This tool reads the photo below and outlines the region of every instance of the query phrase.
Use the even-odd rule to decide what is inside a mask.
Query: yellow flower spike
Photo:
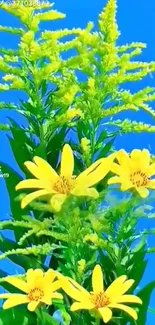
[[[82,259],[78,261],[78,272],[81,274],[83,274],[84,271],[86,266],[86,260],[84,259]]]
[[[57,10],[50,10],[52,11],[48,11],[44,13],[40,13],[35,15],[35,17],[36,17],[41,21],[49,21],[53,20],[62,19],[66,17],[66,15],[56,11]]]
[[[57,272],[51,269],[50,269],[45,273],[40,269],[28,269],[26,276],[26,280],[23,280],[16,277],[7,277],[4,281],[12,285],[20,290],[24,292],[24,294],[16,294],[8,293],[0,294],[0,299],[7,299],[3,305],[3,309],[7,309],[23,304],[28,304],[28,311],[35,311],[41,304],[52,305],[52,299],[63,299],[63,296],[56,290],[60,289],[61,285],[59,280],[55,280],[57,276]]]
[[[38,190],[27,195],[23,198],[21,203],[21,207],[24,208],[35,199],[43,197],[50,201],[52,208],[57,211],[60,211],[62,205],[65,200],[69,195],[80,196],[87,196],[95,199],[99,197],[97,190],[93,186],[105,177],[109,171],[114,158],[114,156],[112,155],[106,158],[102,158],[94,163],[77,177],[73,175],[74,167],[74,158],[72,150],[70,146],[67,143],[63,148],[61,159],[60,176],[56,172],[46,161],[39,157],[33,157],[34,162],[25,162],[25,165],[32,175],[36,176],[36,179],[30,179],[21,181],[16,187],[16,190],[25,189],[36,189]]]
[[[145,149],[141,150],[134,149],[129,156],[126,151],[120,150],[116,155],[118,163],[113,163],[111,169],[112,172],[117,175],[109,179],[108,184],[121,184],[121,191],[126,191],[130,189],[135,189],[139,194],[142,198],[146,198],[149,194],[148,189],[155,189],[155,179],[151,179],[152,176],[155,175],[155,163],[151,164],[151,160],[149,151]]]
[[[85,152],[89,152],[90,150],[90,140],[85,137],[86,138],[82,138],[81,141],[81,147],[84,153]]]
[[[79,117],[83,118],[84,116],[84,115],[80,109],[72,108],[73,109],[68,109],[66,113],[66,120],[68,121],[72,120],[77,117]]]
[[[72,311],[84,310],[88,310],[94,314],[97,313],[97,315],[103,319],[104,323],[108,323],[112,317],[112,309],[118,309],[127,313],[134,319],[137,320],[137,312],[132,308],[123,304],[126,303],[130,303],[143,304],[140,298],[136,296],[132,295],[124,295],[134,282],[134,280],[126,280],[127,278],[124,274],[115,280],[113,282],[106,290],[104,289],[103,276],[102,270],[100,265],[96,265],[93,271],[92,278],[92,283],[93,291],[89,292],[82,287],[77,282],[70,278],[61,277],[60,279],[63,290],[75,301],[71,306]]]
[[[87,234],[84,238],[84,242],[90,242],[96,245],[98,245],[99,241],[99,238],[97,234],[95,233],[91,233],[93,234]]]

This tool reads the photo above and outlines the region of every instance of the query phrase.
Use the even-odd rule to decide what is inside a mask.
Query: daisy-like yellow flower
[[[151,179],[152,176],[155,175],[155,163],[150,164],[150,155],[149,151],[145,149],[143,150],[138,150],[136,149],[131,152],[130,157],[124,150],[120,150],[116,155],[116,156],[118,163],[113,163],[111,169],[111,171],[117,175],[113,177],[108,180],[108,184],[121,184],[121,191],[126,191],[130,189],[135,189],[139,194],[142,198],[146,198],[149,194],[148,188],[149,189],[155,189],[155,179]]]
[[[132,285],[134,282],[134,280],[127,280],[127,276],[123,275],[114,280],[112,284],[105,290],[104,289],[103,276],[102,271],[100,265],[96,265],[93,271],[92,279],[92,283],[93,291],[89,292],[72,279],[67,277],[60,277],[61,284],[64,291],[72,298],[76,301],[71,306],[71,311],[84,310],[88,310],[97,313],[97,315],[103,319],[104,323],[106,323],[110,321],[112,317],[112,309],[119,309],[126,312],[133,318],[137,321],[137,312],[132,308],[128,306],[124,305],[124,303],[130,303],[143,304],[140,298],[136,296],[132,295],[124,295]]]
[[[41,269],[28,269],[26,276],[26,281],[23,280],[16,277],[7,277],[5,281],[10,284],[24,292],[26,294],[14,294],[8,293],[0,294],[0,299],[7,299],[3,305],[3,309],[6,309],[14,307],[18,305],[24,304],[28,304],[28,311],[34,311],[42,304],[52,305],[52,299],[63,299],[63,297],[60,293],[56,292],[61,286],[59,280],[55,280],[56,278],[56,273],[54,270],[50,269],[44,274]]]
[[[33,158],[33,162],[25,162],[25,165],[32,175],[33,175],[38,179],[30,179],[21,181],[16,187],[16,190],[23,189],[28,189],[32,188],[38,190],[27,195],[22,199],[21,206],[24,209],[29,203],[38,198],[48,196],[50,199],[50,204],[56,211],[60,211],[62,205],[64,201],[69,195],[82,196],[86,196],[94,198],[98,198],[99,195],[96,189],[91,187],[105,177],[110,170],[114,157],[113,153],[110,157],[100,159],[94,163],[77,177],[73,175],[74,167],[74,158],[72,150],[70,146],[67,143],[63,148],[61,162],[60,175],[58,175],[54,169],[44,160],[37,156]]]

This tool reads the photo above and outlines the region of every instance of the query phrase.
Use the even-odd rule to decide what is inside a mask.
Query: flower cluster
[[[57,291],[61,289],[75,301],[71,306],[71,311],[86,310],[94,313],[94,317],[101,317],[105,323],[109,322],[112,317],[112,309],[119,309],[124,311],[130,315],[133,319],[137,320],[137,312],[131,307],[124,305],[124,303],[130,303],[143,304],[140,298],[133,295],[125,295],[135,281],[133,279],[127,280],[127,276],[123,275],[114,280],[114,281],[105,291],[104,287],[102,270],[100,265],[96,265],[93,271],[92,278],[92,283],[93,291],[89,292],[83,287],[71,278],[65,277],[58,272],[50,269],[45,273],[40,269],[33,270],[29,269],[26,275],[26,281],[15,277],[7,277],[5,281],[24,292],[26,294],[12,294],[6,293],[0,295],[0,299],[7,299],[3,305],[3,309],[6,309],[23,304],[28,304],[28,311],[34,311],[42,304],[51,305],[55,299],[63,300],[63,295]]]
[[[42,198],[49,201],[52,208],[56,211],[60,211],[62,205],[68,196],[82,196],[97,199],[100,195],[93,186],[104,178],[110,171],[117,175],[110,178],[109,177],[108,184],[121,184],[121,191],[136,190],[142,198],[146,198],[149,193],[148,189],[155,189],[155,179],[150,179],[155,173],[155,163],[150,164],[150,156],[149,151],[145,149],[141,151],[136,149],[131,152],[130,156],[123,150],[118,151],[116,154],[112,154],[106,158],[101,158],[95,162],[78,176],[73,174],[74,166],[74,158],[72,150],[70,146],[67,143],[63,148],[61,160],[60,175],[44,160],[39,157],[33,157],[34,162],[25,162],[25,165],[28,169],[37,179],[22,180],[16,187],[16,190],[36,188],[38,190],[23,197],[20,207],[25,208],[29,203],[38,198]],[[117,162],[113,162],[116,158]]]

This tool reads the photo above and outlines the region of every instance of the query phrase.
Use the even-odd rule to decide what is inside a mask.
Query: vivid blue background
[[[121,45],[135,41],[147,43],[147,48],[143,53],[139,60],[142,61],[151,61],[155,59],[155,39],[154,35],[155,27],[155,21],[154,17],[155,9],[155,1],[153,0],[144,1],[140,0],[118,0],[118,6],[117,19],[121,35],[119,39],[119,44]],[[79,27],[84,28],[88,21],[94,21],[97,28],[97,18],[102,9],[106,5],[106,0],[98,0],[94,1],[90,0],[56,0],[55,6],[57,10],[66,13],[67,15],[66,19],[53,23],[43,24],[46,29],[68,28]],[[130,134],[118,138],[115,144],[116,148],[125,148],[128,152],[134,148],[147,148],[155,155],[155,143],[153,134],[146,134],[136,135]],[[10,148],[6,135],[0,130],[0,161],[7,162],[16,169],[18,169]],[[4,180],[0,177],[1,209],[0,219],[3,220],[9,217],[10,210],[9,205],[9,199],[5,187]],[[154,264],[155,260],[154,255],[150,255],[148,267],[140,287],[155,279]],[[18,37],[2,33],[0,35],[0,47],[16,48]],[[136,91],[145,86],[155,86],[155,76],[148,76],[140,83],[133,83],[130,87],[131,91]],[[7,14],[0,10],[0,19],[1,25],[7,25],[19,27],[20,25],[17,19]],[[144,120],[145,122],[155,124],[152,118],[142,112],[135,114],[136,113],[121,114],[122,118],[132,118],[136,120]],[[13,117],[21,124],[25,124],[25,120],[13,112],[0,111],[0,123],[7,123],[7,116]],[[6,100],[9,101],[17,100],[17,98],[25,98],[24,94],[17,92],[11,92],[10,94],[6,93],[1,93],[0,101]],[[4,261],[0,261],[0,267],[11,273],[19,272],[19,270],[14,264],[10,264],[8,260]],[[142,220],[139,224],[140,229],[155,227],[155,220]],[[149,311],[146,325],[152,325],[155,321],[155,315],[152,315]],[[155,247],[155,237],[149,237],[148,246]],[[150,307],[155,309],[155,291],[151,300]],[[8,232],[5,232],[7,236],[13,235]],[[155,104],[152,105],[155,110]]]

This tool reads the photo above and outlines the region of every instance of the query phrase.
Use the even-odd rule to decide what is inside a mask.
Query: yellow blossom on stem
[[[72,120],[77,117],[79,117],[83,118],[84,116],[81,110],[79,109],[71,108],[73,109],[68,109],[66,113],[66,120],[68,121]]]
[[[68,277],[60,276],[60,280],[63,290],[72,298],[76,301],[71,306],[71,311],[84,310],[88,310],[98,317],[101,317],[106,324],[111,320],[112,316],[112,309],[118,309],[124,311],[130,315],[133,319],[137,320],[137,312],[132,308],[128,306],[124,305],[124,303],[130,303],[143,304],[140,298],[136,296],[132,295],[125,294],[133,284],[134,280],[130,279],[128,281],[126,275],[123,275],[114,280],[110,286],[106,290],[104,289],[103,276],[102,271],[100,265],[96,265],[93,271],[92,278],[92,283],[93,291],[89,292],[80,285],[74,280]]]
[[[78,272],[81,274],[83,274],[84,271],[86,266],[86,260],[84,259],[82,259],[78,261]]]
[[[130,189],[135,189],[139,194],[142,198],[146,198],[149,194],[148,189],[155,189],[155,179],[151,179],[152,176],[155,175],[155,163],[151,163],[151,159],[149,151],[145,149],[141,150],[134,149],[129,156],[125,150],[120,150],[116,155],[118,163],[113,163],[112,166],[111,171],[117,175],[109,179],[108,184],[121,184],[121,191],[126,191]]]
[[[93,234],[87,234],[84,238],[84,242],[90,242],[97,245],[99,242],[99,238],[97,234],[95,233],[91,233]]]
[[[83,152],[89,152],[90,150],[90,140],[85,137],[86,138],[82,138],[81,141],[81,145]]]
[[[106,158],[102,158],[93,163],[91,166],[84,171],[77,177],[73,175],[74,167],[74,158],[72,150],[70,146],[67,143],[63,148],[61,160],[60,175],[58,175],[54,169],[44,160],[37,156],[33,158],[33,162],[25,162],[25,165],[32,175],[33,175],[38,179],[30,179],[21,181],[16,187],[16,190],[23,189],[27,189],[36,188],[36,191],[27,195],[23,198],[21,203],[21,207],[24,208],[31,202],[36,199],[42,197],[49,197],[51,205],[55,211],[60,211],[62,205],[65,200],[69,195],[80,196],[87,196],[95,199],[99,197],[97,190],[93,186],[105,177],[108,173],[110,169],[115,155],[112,155]]]
[[[24,304],[28,304],[28,311],[35,311],[39,306],[43,304],[50,305],[52,304],[52,299],[63,299],[63,296],[56,291],[61,287],[59,280],[55,280],[57,275],[56,271],[50,269],[45,273],[40,269],[28,269],[26,276],[26,281],[22,280],[17,277],[6,277],[5,282],[9,283],[20,290],[24,292],[24,294],[16,294],[8,293],[0,294],[0,299],[7,299],[3,305],[3,309],[8,309],[20,305]]]

